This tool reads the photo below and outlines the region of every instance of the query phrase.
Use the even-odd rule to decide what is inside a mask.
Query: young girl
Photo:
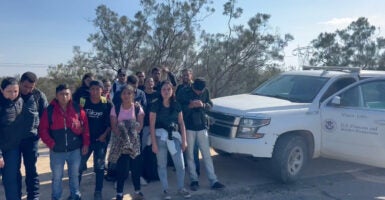
[[[161,94],[157,101],[153,102],[150,113],[150,129],[152,145],[152,150],[157,156],[158,173],[163,189],[163,199],[172,199],[168,191],[167,168],[167,153],[169,150],[176,169],[177,179],[178,194],[186,198],[190,198],[191,196],[189,192],[184,187],[185,167],[182,150],[183,152],[187,147],[185,126],[183,121],[183,117],[180,104],[176,102],[173,90],[173,84],[169,81],[163,81],[160,86]],[[180,130],[180,133],[177,131]]]
[[[21,175],[19,169],[21,162],[19,147],[20,142],[22,138],[22,134],[27,131],[26,124],[32,124],[26,121],[28,113],[23,108],[23,101],[19,93],[19,87],[18,82],[15,78],[7,77],[1,83],[0,108],[0,166],[3,176],[3,184],[5,192],[5,196],[7,200],[17,200],[21,199],[21,182],[17,181]]]
[[[144,197],[140,190],[141,190],[140,179],[142,167],[140,151],[140,139],[139,134],[143,126],[144,111],[139,105],[134,103],[134,87],[127,85],[122,88],[120,95],[122,104],[113,106],[110,112],[112,133],[116,134],[110,149],[109,161],[113,163],[117,163],[116,170],[117,168],[117,177],[116,200],[123,200],[123,192],[124,182],[128,175],[128,165],[131,169],[132,181],[134,186],[135,192],[133,199],[137,200],[144,199]]]

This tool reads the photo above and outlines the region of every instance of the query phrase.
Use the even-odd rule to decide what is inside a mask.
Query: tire
[[[288,136],[282,136],[282,138],[279,138],[275,146],[272,159],[271,161],[273,174],[280,182],[284,183],[288,183],[296,181],[299,177],[301,172],[305,166],[308,160],[308,147],[304,138],[300,136],[286,135]]]

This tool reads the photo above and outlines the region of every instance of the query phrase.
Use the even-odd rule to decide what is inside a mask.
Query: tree
[[[232,25],[232,20],[241,16],[243,9],[235,7],[236,0],[229,0],[224,6],[224,15],[228,17],[228,33],[209,34],[200,29],[200,23],[215,10],[209,6],[213,1],[205,0],[169,0],[165,1],[141,0],[142,10],[136,13],[133,20],[125,16],[120,16],[103,5],[99,6],[96,10],[96,17],[93,22],[98,31],[90,35],[88,39],[94,47],[97,53],[74,52],[74,58],[66,65],[62,64],[50,69],[50,76],[56,81],[65,81],[73,83],[80,83],[80,79],[86,70],[94,72],[115,71],[119,68],[149,72],[152,67],[166,63],[171,71],[176,72],[184,68],[193,68],[195,76],[204,76],[208,81],[210,90],[214,97],[249,91],[254,88],[269,76],[276,73],[283,60],[283,50],[293,38],[291,35],[287,34],[282,37],[278,34],[269,33],[268,22],[270,15],[266,14],[257,14],[249,20],[247,27],[240,25]]]
[[[144,71],[149,71],[152,67],[166,63],[172,71],[176,72],[181,68],[189,67],[197,62],[195,45],[196,41],[196,34],[200,28],[200,22],[207,16],[215,11],[210,7],[211,1],[203,0],[192,0],[182,1],[170,0],[157,3],[153,0],[142,0],[141,4],[143,8],[143,14],[147,20],[147,22],[151,28],[141,49],[142,57],[138,66],[147,69]],[[202,15],[202,9],[205,9],[205,13]]]
[[[145,17],[139,11],[135,16],[135,20],[130,20],[128,17],[124,16],[119,17],[117,13],[113,12],[104,5],[99,5],[96,10],[96,17],[93,21],[95,27],[99,29],[96,33],[90,35],[88,39],[92,44],[96,50],[95,60],[97,61],[95,66],[105,69],[111,69],[116,71],[120,68],[129,69],[131,64],[139,57],[139,49],[149,28],[146,23]]]
[[[80,86],[82,77],[86,73],[91,72],[95,74],[101,73],[100,69],[93,67],[96,66],[95,60],[92,54],[88,52],[82,52],[78,46],[74,46],[73,51],[74,57],[66,64],[59,64],[56,66],[50,66],[48,69],[48,75],[53,81],[56,85],[60,84],[65,83],[73,87],[73,89]],[[108,72],[107,75],[108,78]]]
[[[384,52],[385,44],[385,39],[381,37],[376,38],[376,27],[370,25],[367,19],[363,17],[360,17],[349,25],[346,29],[338,30],[333,33],[322,33],[315,39],[311,43],[314,48],[314,52],[310,60],[310,64],[315,65],[338,66],[351,66],[369,69],[384,69],[384,60],[385,56]]]
[[[264,14],[257,14],[248,21],[248,28],[241,25],[231,26],[231,20],[240,17],[243,9],[235,8],[235,0],[231,0],[224,5],[224,10],[223,14],[229,18],[228,23],[229,31],[227,35],[223,34],[208,34],[204,33],[202,36],[204,43],[199,54],[199,65],[195,71],[199,71],[201,74],[205,74],[206,79],[209,80],[210,91],[214,97],[238,93],[248,92],[265,80],[262,75],[265,70],[274,72],[284,59],[283,50],[293,38],[291,35],[287,34],[282,38],[278,35],[268,33],[267,25],[270,15]]]

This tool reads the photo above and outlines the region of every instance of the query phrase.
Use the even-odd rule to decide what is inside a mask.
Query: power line
[[[49,64],[35,63],[9,63],[3,62],[5,63],[0,62],[0,68],[19,67],[24,67],[41,68],[46,68],[50,66],[53,66],[53,64]]]

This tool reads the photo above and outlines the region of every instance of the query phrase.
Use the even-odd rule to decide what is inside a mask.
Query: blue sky
[[[95,16],[95,9],[98,5],[103,4],[121,15],[132,17],[139,9],[139,0],[43,0],[0,0],[0,76],[20,74],[28,70],[34,71],[40,76],[46,75],[47,66],[66,62],[72,58],[72,46],[80,46],[83,51],[93,50],[91,46],[87,41],[89,34],[96,31],[91,21]],[[293,35],[295,39],[285,51],[285,64],[290,65],[298,65],[297,57],[292,55],[292,50],[297,47],[307,46],[311,40],[316,38],[320,32],[333,32],[338,28],[342,29],[359,17],[366,17],[372,25],[380,28],[378,34],[380,36],[385,36],[385,1],[380,0],[258,0],[238,0],[238,6],[243,8],[243,17],[234,22],[238,24],[246,24],[248,19],[258,13],[266,13],[272,15],[269,24],[272,32],[276,32],[282,34],[289,33]],[[222,6],[225,0],[214,0],[216,13],[205,20],[201,28],[213,33],[226,31],[226,20],[222,15]]]

